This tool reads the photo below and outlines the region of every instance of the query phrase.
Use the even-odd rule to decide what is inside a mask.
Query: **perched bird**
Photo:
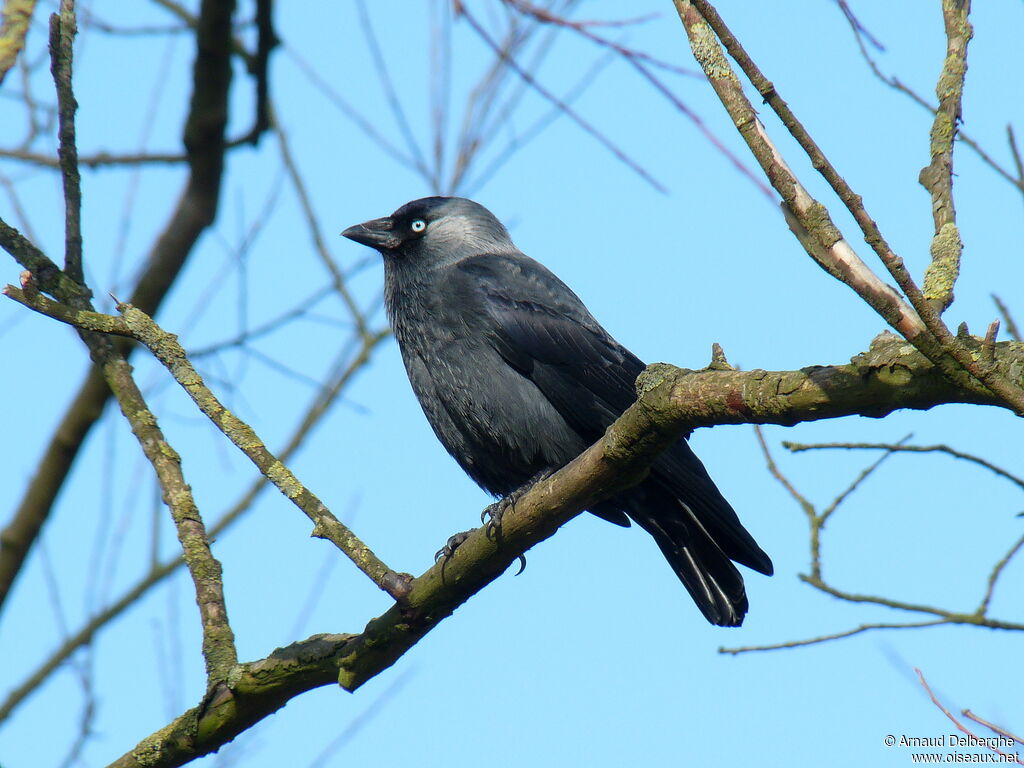
[[[493,496],[507,496],[537,477],[567,464],[603,435],[605,429],[636,400],[635,381],[646,365],[604,331],[577,296],[547,268],[520,252],[499,220],[479,203],[456,197],[428,197],[408,203],[389,216],[350,227],[342,235],[379,251],[384,260],[386,308],[412,387],[438,439],[472,479]],[[643,482],[591,507],[590,512],[612,523],[629,527],[631,519],[650,533],[708,621],[722,626],[740,626],[748,606],[743,580],[732,560],[770,576],[773,564],[746,530],[684,438],[660,455]]]

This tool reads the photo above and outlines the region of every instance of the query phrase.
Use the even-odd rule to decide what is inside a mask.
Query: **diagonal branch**
[[[23,682],[11,690],[0,705],[0,722],[4,721],[24,701],[57,669],[80,648],[88,644],[98,632],[121,615],[151,589],[185,564],[182,558],[178,556],[154,564],[148,573],[108,606],[91,618],[54,651],[50,657],[27,675]],[[381,341],[390,334],[387,329],[371,334],[369,340],[361,342],[354,355],[344,352],[335,367],[335,373],[310,404],[292,436],[277,455],[282,462],[288,461],[302,445],[322,416],[356,374],[369,362],[371,353]],[[268,484],[267,478],[260,475],[241,496],[209,529],[209,539],[216,539],[241,518]]]
[[[138,441],[144,454],[154,468],[166,504],[171,512],[183,551],[183,557],[192,577],[203,630],[202,648],[210,687],[226,679],[230,670],[237,664],[237,655],[224,601],[221,566],[212,554],[202,519],[182,472],[180,457],[167,442],[132,375],[131,367],[107,336],[79,327],[79,333]],[[29,305],[33,303],[61,307],[61,312],[93,314],[89,300],[78,296],[75,301],[86,308],[80,309],[50,301],[39,293],[31,272],[22,272],[22,291],[8,285],[9,290]],[[36,260],[47,259],[42,253],[36,253]]]
[[[1024,389],[983,360],[976,359],[960,337],[951,333],[910,275],[901,259],[889,246],[860,199],[838,173],[770,82],[754,63],[708,0],[674,0],[694,53],[741,134],[802,229],[811,237],[795,232],[812,257],[831,274],[847,284],[959,386],[966,386],[965,377],[974,377],[1016,413],[1024,417]],[[913,309],[873,274],[845,242],[823,206],[808,195],[791,172],[770,140],[719,46],[719,39],[764,99],[769,104],[853,216],[871,246],[912,305]]]
[[[407,577],[391,570],[346,526],[337,519],[316,495],[309,491],[265,445],[250,426],[229,411],[209,389],[188,359],[176,336],[160,329],[145,313],[129,304],[118,303],[122,317],[71,308],[52,301],[41,295],[6,286],[4,294],[46,316],[95,333],[111,334],[132,338],[146,345],[217,428],[248,457],[267,478],[315,524],[313,535],[330,541],[349,557],[372,581],[396,600],[403,599],[407,590]]]
[[[507,570],[521,553],[554,534],[557,529],[588,506],[641,480],[656,457],[679,437],[683,429],[666,428],[643,397],[607,430],[604,437],[567,466],[527,491],[503,517],[500,544],[482,528],[476,529],[447,562],[438,563],[412,582],[406,600],[368,623],[360,635],[319,635],[275,652],[265,659],[240,665],[231,680],[201,706],[189,710],[112,763],[110,768],[169,768],[210,753],[302,692],[335,682],[352,692],[394,663],[459,606]]]
[[[195,38],[198,52],[193,72],[193,89],[184,140],[189,160],[190,173],[183,192],[165,228],[153,246],[131,298],[133,304],[149,314],[155,314],[176,279],[202,232],[213,222],[217,208],[224,162],[228,96],[231,80],[231,24],[234,2],[202,1]],[[47,447],[12,519],[0,533],[0,604],[1,608],[52,508],[54,502],[89,431],[101,415],[110,392],[101,373],[93,367],[68,407]],[[76,284],[52,265],[53,271],[44,273],[22,261],[35,275],[43,291],[52,275],[72,285]],[[0,236],[7,251],[21,246],[11,238],[18,233],[0,222]],[[130,355],[130,345],[118,345],[121,352]],[[56,296],[65,302],[74,291]]]

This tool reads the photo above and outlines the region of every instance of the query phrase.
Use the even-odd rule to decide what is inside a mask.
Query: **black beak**
[[[380,250],[392,250],[400,246],[402,241],[400,237],[393,232],[394,224],[391,218],[386,217],[368,221],[348,228],[340,234],[345,237],[364,245]]]

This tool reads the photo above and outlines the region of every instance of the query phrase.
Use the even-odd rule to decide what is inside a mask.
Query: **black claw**
[[[452,557],[457,549],[469,536],[472,531],[466,531],[455,534],[448,539],[443,547],[435,553],[435,563],[443,557],[446,561]]]
[[[442,584],[444,581],[445,573],[445,569],[450,559],[461,544],[465,542],[472,532],[472,530],[455,534],[448,539],[443,547],[435,553],[435,563],[442,558],[441,576]]]
[[[521,574],[525,570],[526,564],[526,559],[525,555],[521,554],[518,557],[520,565],[519,570],[513,575],[517,576]]]

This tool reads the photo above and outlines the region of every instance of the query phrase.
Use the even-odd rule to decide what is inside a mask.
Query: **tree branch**
[[[948,330],[911,276],[900,257],[892,251],[860,199],[838,173],[777,92],[774,86],[754,63],[708,0],[674,0],[695,57],[751,150],[799,224],[818,244],[809,247],[810,237],[796,234],[817,263],[850,287],[959,386],[966,387],[965,374],[979,380],[1019,415],[1024,417],[1024,389],[973,356],[968,348]],[[778,116],[856,220],[865,237],[909,301],[913,310],[873,274],[847,245],[823,206],[809,196],[793,175],[770,140],[717,43],[716,36]]]
[[[231,67],[231,20],[235,2],[202,1],[196,36],[197,56],[193,71],[193,90],[185,136],[190,172],[185,188],[169,221],[147,258],[146,267],[132,292],[131,303],[151,315],[155,314],[199,238],[215,217],[223,169]],[[54,502],[89,431],[101,415],[110,392],[100,371],[93,367],[69,406],[47,447],[13,517],[0,534],[0,604],[1,608],[51,509]],[[67,303],[76,284],[49,261],[31,255],[31,264],[18,257],[27,242],[15,230],[0,221],[0,243],[28,269],[32,271],[41,289]],[[62,281],[61,293],[52,294],[49,280]],[[126,356],[130,354],[130,344],[117,347]]]
[[[107,607],[91,618],[76,632],[72,634],[37,668],[26,676],[23,682],[11,690],[0,706],[0,722],[4,722],[11,713],[78,649],[89,643],[98,632],[123,613],[151,589],[185,564],[180,555],[154,564],[148,573]],[[335,374],[312,401],[292,436],[277,455],[282,462],[288,461],[301,446],[321,417],[337,398],[354,375],[369,362],[372,351],[391,332],[380,330],[360,345],[351,358],[346,355],[340,360]],[[259,475],[241,496],[209,529],[209,538],[215,540],[243,516],[269,482],[265,476]]]
[[[968,21],[971,0],[943,0],[942,9],[947,40],[947,52],[936,87],[939,105],[936,111],[930,135],[931,163],[920,172],[920,183],[930,192],[935,230],[931,245],[931,261],[925,273],[924,286],[924,297],[940,316],[953,301],[955,283],[959,273],[961,253],[963,246],[957,226],[952,190],[953,184],[953,147],[961,117],[963,88],[967,67],[967,47],[973,32]]]
[[[18,55],[24,47],[26,37],[36,3],[35,0],[4,0],[2,12],[2,25],[0,25],[0,84],[2,84],[9,70],[13,67]]]
[[[372,581],[396,600],[402,599],[407,591],[407,577],[393,571],[384,563],[346,526],[335,517],[321,500],[300,482],[265,445],[250,427],[226,408],[206,385],[187,357],[176,336],[161,329],[146,314],[129,304],[119,303],[120,317],[83,310],[76,310],[52,301],[39,294],[7,286],[3,291],[5,295],[42,314],[84,330],[132,338],[146,345],[203,412],[225,436],[243,452],[267,478],[315,524],[313,535],[330,541],[349,557]]]
[[[75,282],[85,285],[82,258],[81,207],[81,194],[76,141],[75,116],[78,106],[72,87],[73,45],[77,30],[77,25],[74,8],[74,0],[61,0],[59,13],[52,14],[50,18],[50,45],[51,70],[56,88],[58,104],[58,127],[59,143],[58,152],[65,202],[65,261],[64,272]]]
[[[608,429],[604,437],[571,463],[530,489],[503,516],[500,543],[478,527],[447,561],[438,563],[412,582],[406,599],[369,623],[361,634],[317,636],[282,650],[261,661],[238,666],[229,685],[225,685],[202,706],[191,709],[111,764],[111,768],[161,768],[176,766],[213,751],[302,692],[337,680],[344,689],[353,691],[390,666],[464,602],[504,572],[526,550],[554,534],[560,526],[592,504],[643,479],[651,462],[681,435],[681,428],[666,428],[643,396]]]

